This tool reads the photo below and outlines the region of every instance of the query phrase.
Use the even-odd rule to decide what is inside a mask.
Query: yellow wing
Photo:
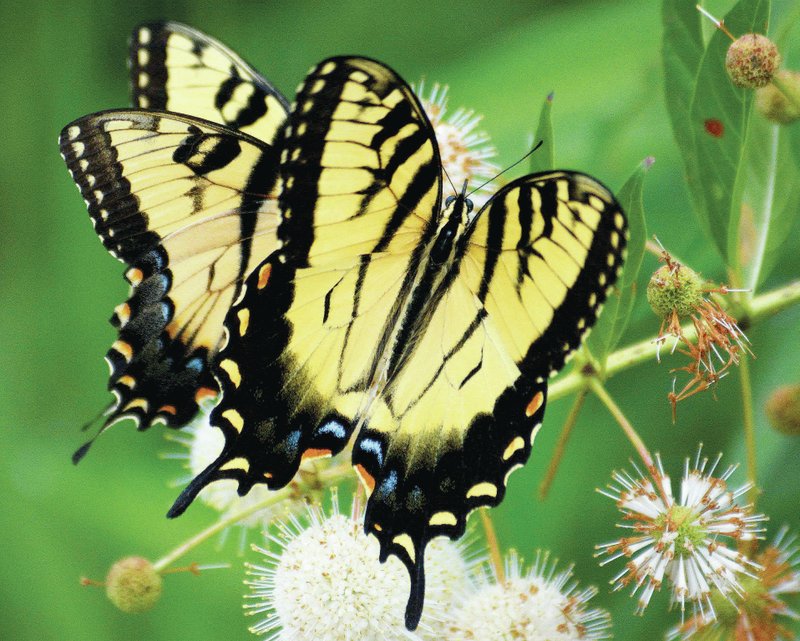
[[[123,417],[132,417],[142,430],[158,419],[178,427],[192,418],[203,395],[216,395],[217,387],[207,363],[219,348],[223,320],[247,273],[277,246],[275,200],[270,194],[276,179],[276,159],[272,148],[259,140],[206,121],[160,112],[110,111],[81,118],[64,128],[60,140],[62,155],[86,202],[97,234],[112,254],[130,265],[125,274],[132,287],[129,300],[117,307],[112,321],[119,329],[119,337],[107,354],[111,370],[110,387],[118,400],[110,409],[106,426]]]
[[[404,81],[378,62],[338,57],[317,65],[302,86],[279,145],[281,149],[280,250],[261,264],[245,282],[244,293],[225,320],[229,338],[214,364],[224,394],[211,419],[225,434],[226,444],[221,456],[189,485],[169,513],[178,516],[206,484],[220,478],[236,478],[241,493],[258,483],[280,488],[292,479],[302,458],[336,454],[359,429],[353,448],[353,465],[370,494],[364,526],[380,540],[382,559],[393,553],[407,565],[412,583],[405,623],[413,630],[420,618],[424,595],[424,549],[434,535],[462,535],[469,510],[500,502],[508,475],[529,457],[532,439],[544,415],[547,376],[560,366],[593,321],[621,263],[625,221],[613,196],[590,177],[568,172],[528,176],[502,189],[475,218],[469,218],[464,193],[441,212],[440,162],[431,126]]]
[[[266,142],[271,142],[286,117],[288,102],[267,80],[229,48],[203,33],[185,25],[174,22],[149,22],[141,25],[134,30],[130,43],[130,80],[133,103],[135,107],[170,111],[195,116],[244,132]]]
[[[381,540],[382,554],[395,554],[406,563],[412,577],[421,577],[426,543],[435,536],[462,536],[470,510],[502,502],[510,474],[527,462],[546,407],[547,378],[561,367],[593,323],[622,265],[626,228],[625,217],[613,195],[593,178],[569,171],[527,176],[501,189],[455,242],[454,260],[441,287],[430,294],[430,305],[411,341],[400,346],[399,367],[390,374],[353,446],[353,463],[370,496],[364,526]],[[413,587],[407,617],[421,608],[423,581],[418,578]]]
[[[333,58],[312,69],[301,88],[281,142],[280,251],[262,263],[246,281],[240,301],[233,305],[226,321],[229,339],[216,364],[224,394],[211,419],[226,434],[226,447],[220,458],[193,482],[175,503],[171,515],[180,514],[204,485],[218,478],[237,478],[243,492],[258,481],[279,488],[293,477],[303,456],[337,453],[348,441],[359,411],[366,410],[365,391],[375,389],[376,359],[391,327],[397,301],[409,287],[410,268],[419,258],[419,241],[432,235],[432,219],[440,201],[440,165],[429,124],[409,87],[386,67],[367,59]]]

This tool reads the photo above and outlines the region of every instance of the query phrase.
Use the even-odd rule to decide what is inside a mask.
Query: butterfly
[[[379,540],[381,562],[394,555],[404,563],[411,579],[405,626],[417,628],[424,604],[426,544],[435,536],[461,537],[470,511],[502,502],[510,474],[526,462],[543,419],[549,377],[560,369],[592,325],[622,266],[627,234],[626,216],[612,193],[594,178],[580,172],[554,171],[528,175],[509,182],[476,212],[465,185],[446,194],[435,132],[410,85],[386,65],[363,57],[333,57],[314,66],[299,87],[292,106],[227,48],[184,26],[168,23],[140,27],[132,45],[134,97],[142,109],[94,114],[65,127],[61,147],[106,246],[130,265],[131,298],[116,315],[121,334],[111,351],[112,389],[122,398],[109,419],[133,414],[142,428],[159,419],[178,426],[195,410],[201,390],[221,391],[210,420],[225,436],[224,450],[179,496],[168,515],[179,516],[206,485],[218,479],[236,479],[241,495],[260,482],[274,489],[287,485],[304,459],[337,455],[352,441],[352,464],[368,496],[363,527]]]
[[[134,30],[130,45],[130,83],[135,110],[117,110],[88,115],[65,127],[60,136],[61,153],[87,205],[94,228],[109,252],[128,265],[125,275],[132,288],[129,299],[115,309],[111,321],[120,334],[105,357],[111,370],[109,387],[116,400],[107,411],[103,430],[125,418],[132,418],[142,431],[157,422],[180,428],[197,414],[199,403],[218,394],[219,387],[209,367],[222,339],[224,317],[240,289],[244,276],[277,247],[277,197],[272,188],[277,178],[277,154],[270,142],[287,117],[288,101],[260,74],[224,45],[185,25],[169,22],[144,24]],[[75,462],[83,456],[94,438],[75,453]]]

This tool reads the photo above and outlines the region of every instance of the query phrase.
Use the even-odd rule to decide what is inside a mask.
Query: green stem
[[[616,403],[599,380],[595,377],[588,378],[588,386],[606,407],[622,429],[626,436],[631,442],[637,452],[648,470],[654,467],[653,459],[643,441]]]
[[[304,493],[317,483],[326,484],[344,477],[351,472],[349,466],[336,465],[338,466],[320,472],[314,476],[315,483],[300,482],[298,486],[288,486],[270,493],[265,499],[255,504],[224,517],[181,544],[153,564],[154,569],[160,573],[181,557],[202,543],[228,527],[237,523],[257,512],[263,510],[283,501],[298,493]]]
[[[756,297],[749,302],[746,316],[739,318],[740,323],[755,324],[767,319],[777,313],[800,303],[800,280]],[[657,347],[653,338],[649,338],[609,354],[604,371],[604,378],[610,377],[620,372],[640,364],[651,361],[656,355]],[[587,384],[587,378],[591,379],[594,376],[585,374],[579,366],[549,386],[548,402],[575,393]],[[696,336],[693,325],[687,325],[682,328],[684,337],[691,340]]]
[[[765,256],[767,242],[771,225],[776,189],[778,156],[780,137],[780,130],[778,125],[771,125],[770,130],[771,135],[768,164],[767,181],[761,214],[760,227],[757,234],[756,249],[751,270],[748,277],[746,287],[749,291],[747,295],[747,299],[752,299],[758,285]]]
[[[744,432],[746,453],[747,477],[752,486],[748,493],[748,500],[755,506],[759,492],[757,484],[757,452],[755,434],[755,427],[753,407],[752,387],[748,355],[743,354],[739,364],[743,413]]]
[[[569,413],[564,423],[553,453],[550,463],[544,477],[539,486],[539,499],[543,500],[546,498],[564,454],[568,442],[588,393],[588,388],[584,387],[578,391]]]

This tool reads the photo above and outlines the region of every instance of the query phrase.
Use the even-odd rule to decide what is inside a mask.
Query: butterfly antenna
[[[479,186],[471,191],[467,196],[470,196],[491,182],[518,165],[534,153],[537,149],[543,145],[543,140],[540,140],[534,147],[518,160],[511,165],[483,183]]]
[[[448,173],[443,163],[442,164],[442,170],[447,179],[450,184],[454,194],[458,194],[459,193],[455,187],[455,186]]]

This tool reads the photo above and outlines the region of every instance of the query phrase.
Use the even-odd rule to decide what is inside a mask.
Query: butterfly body
[[[120,337],[111,349],[112,388],[119,397],[110,419],[134,415],[145,428],[160,416],[178,426],[197,408],[199,394],[221,392],[210,421],[223,432],[226,444],[216,460],[186,487],[168,514],[179,516],[204,486],[218,479],[236,479],[242,495],[259,482],[278,489],[291,481],[303,459],[336,455],[352,441],[352,464],[369,497],[364,526],[379,539],[381,560],[393,554],[407,566],[411,580],[406,626],[418,625],[424,599],[424,554],[427,543],[436,536],[460,537],[470,511],[502,501],[510,474],[527,461],[545,411],[548,376],[559,370],[590,328],[621,267],[625,245],[626,220],[614,196],[596,180],[579,172],[556,171],[524,176],[505,185],[476,213],[465,190],[443,197],[442,164],[433,128],[413,90],[393,71],[376,60],[351,56],[331,58],[311,68],[291,107],[262,77],[227,48],[181,24],[144,25],[134,37],[134,96],[141,107],[196,109],[197,115],[134,110],[91,115],[64,128],[62,150],[106,246],[130,265],[131,299],[117,313]],[[188,100],[187,95],[207,83],[206,101]]]

